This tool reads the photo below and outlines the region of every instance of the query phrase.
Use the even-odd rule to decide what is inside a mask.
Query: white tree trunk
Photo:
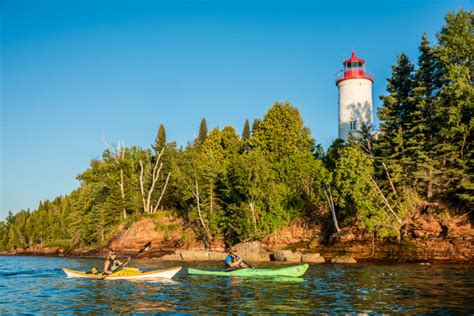
[[[163,147],[158,156],[155,162],[153,167],[151,177],[152,175],[151,183],[150,187],[145,188],[144,177],[144,167],[143,162],[144,161],[140,160],[140,165],[141,169],[140,174],[140,186],[144,211],[145,213],[149,213],[151,214],[156,213],[163,196],[167,187],[171,172],[168,174],[165,185],[160,195],[160,197],[156,205],[153,208],[152,201],[152,195],[154,191],[162,169],[163,165],[160,161],[163,153],[166,147]],[[152,158],[148,157],[149,161]]]
[[[323,190],[326,197],[327,201],[333,220],[334,226],[338,234],[340,232],[340,228],[339,228],[337,219],[335,211],[335,207],[333,201],[331,189],[330,185],[329,188],[329,193],[325,186],[323,186]]]

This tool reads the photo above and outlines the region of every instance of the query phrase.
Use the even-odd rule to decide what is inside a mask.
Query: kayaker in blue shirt
[[[229,253],[225,260],[226,267],[229,269],[245,268],[249,268],[250,266],[237,256],[237,251],[235,247],[231,247],[229,250]]]

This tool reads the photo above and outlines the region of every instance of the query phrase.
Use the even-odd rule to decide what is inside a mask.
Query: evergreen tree
[[[409,127],[409,117],[412,110],[413,112],[413,103],[411,98],[413,85],[413,72],[414,68],[406,55],[402,53],[397,60],[397,65],[392,66],[392,77],[387,80],[387,90],[390,94],[380,97],[383,102],[383,106],[378,108],[378,116],[381,122],[379,135],[377,143],[375,144],[376,154],[386,165],[392,179],[397,184],[402,184],[410,181],[406,177],[405,165],[409,159],[405,154],[405,149],[407,138],[406,134]]]
[[[406,170],[411,178],[411,185],[417,192],[430,198],[432,195],[432,184],[434,173],[434,156],[433,149],[436,127],[433,123],[434,101],[435,95],[439,88],[439,78],[436,60],[429,42],[425,34],[423,34],[421,44],[419,47],[420,55],[418,59],[418,67],[415,75],[412,99],[415,107],[408,114],[405,149],[407,160]]]
[[[474,12],[461,10],[457,13],[447,13],[446,18],[446,23],[437,35],[439,43],[435,49],[435,55],[438,60],[441,74],[442,86],[437,97],[434,118],[435,123],[438,127],[437,142],[435,149],[436,157],[440,158],[436,168],[437,172],[436,184],[438,193],[446,196],[455,201],[460,201],[470,206],[474,205],[473,162],[473,133],[474,119],[472,114],[474,105],[474,89],[472,84],[474,69],[474,33],[473,28]]]
[[[261,122],[261,120],[257,118],[255,119],[254,120],[252,126],[252,135],[254,135],[258,129],[259,126]]]
[[[166,143],[166,133],[165,128],[163,124],[160,124],[157,135],[155,139],[155,143],[152,146],[152,147],[156,153],[159,153],[165,147]]]
[[[242,140],[247,141],[249,141],[251,135],[249,122],[247,118],[244,125],[244,128],[242,134]]]
[[[208,131],[206,120],[204,117],[201,121],[199,131],[198,137],[197,137],[195,142],[198,146],[202,144],[203,144],[207,137]]]
[[[6,223],[2,221],[0,221],[0,250],[1,252],[5,252],[8,251],[7,245],[8,241],[7,236],[8,228]]]
[[[248,152],[250,149],[249,143],[251,134],[249,122],[247,118],[244,125],[243,133],[242,131],[243,150],[244,152]]]

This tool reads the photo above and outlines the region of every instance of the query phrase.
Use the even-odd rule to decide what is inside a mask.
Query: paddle
[[[245,261],[238,256],[232,253],[231,252],[231,257],[232,255],[235,259],[240,260],[241,260],[241,262],[247,265],[249,266],[247,267],[254,268],[254,266]]]
[[[139,255],[139,254],[144,252],[150,248],[151,248],[151,242],[148,242],[134,255],[128,258],[127,261],[126,261],[117,267],[117,268],[112,274],[119,271],[133,259]],[[101,278],[104,280],[111,274],[106,274]]]

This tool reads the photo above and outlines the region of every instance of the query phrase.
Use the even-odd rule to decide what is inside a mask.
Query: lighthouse
[[[352,52],[352,56],[343,62],[344,69],[337,75],[336,84],[338,88],[339,104],[338,133],[338,137],[347,142],[350,134],[357,137],[363,125],[367,126],[372,125],[372,92],[373,76],[366,74],[365,61],[356,56],[355,52]]]

